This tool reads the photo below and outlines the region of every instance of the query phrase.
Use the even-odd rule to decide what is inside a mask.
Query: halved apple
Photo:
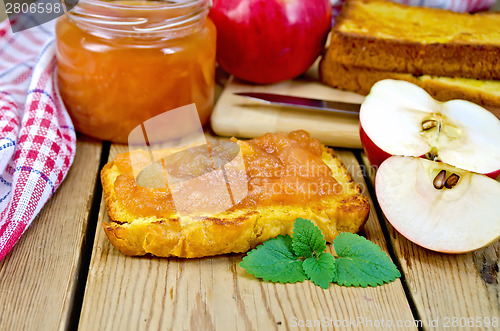
[[[375,183],[376,195],[381,208],[386,217],[396,230],[412,242],[431,250],[447,253],[462,253],[476,250],[488,245],[500,237],[500,182],[485,176],[460,169],[441,162],[435,162],[421,158],[393,156],[383,162],[377,172]]]
[[[431,159],[439,160],[459,168],[487,175],[495,179],[500,173],[500,121],[491,113],[485,109],[473,103],[462,100],[454,100],[442,103],[435,100],[419,87],[406,81],[384,80],[376,83],[362,105],[360,113],[360,135],[366,154],[373,165],[378,166],[391,155],[414,156],[419,157],[426,156]]]

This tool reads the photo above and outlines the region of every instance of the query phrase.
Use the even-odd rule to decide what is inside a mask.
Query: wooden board
[[[13,249],[0,263],[0,330],[49,330],[66,329],[68,325],[77,283],[83,245],[86,233],[90,208],[92,204],[94,189],[101,153],[101,142],[80,136],[74,163],[64,182],[30,226]]]
[[[101,222],[108,219],[103,201],[97,230],[83,304],[80,325],[80,330],[143,329],[195,330],[265,330],[290,329],[301,320],[320,320],[325,317],[348,323],[358,317],[373,321],[388,320],[413,322],[414,318],[400,280],[375,288],[347,288],[332,284],[328,290],[324,290],[308,282],[293,284],[274,284],[261,281],[248,274],[238,265],[244,254],[236,254],[200,259],[186,259],[143,257],[127,257],[112,246],[101,227]],[[387,251],[380,225],[372,206],[370,217],[364,230],[364,235]],[[358,164],[352,152],[339,152],[339,156],[357,181],[366,187]],[[115,145],[111,148],[110,159],[114,158],[116,153],[126,151],[126,147]]]
[[[383,219],[390,235],[390,240],[405,276],[410,295],[418,309],[419,315],[426,327],[434,320],[439,329],[445,329],[447,321],[450,329],[458,329],[452,325],[453,318],[466,319],[468,324],[472,318],[474,322],[473,326],[479,326],[478,319],[483,322],[482,327],[475,327],[471,329],[482,329],[494,330],[500,328],[500,289],[498,272],[500,264],[500,240],[486,248],[472,253],[455,255],[438,253],[427,250],[414,244],[398,233],[384,217]],[[366,154],[362,153],[364,166],[372,171],[368,172],[372,185],[374,184],[375,172],[367,159]],[[494,318],[498,319],[496,327],[490,322]],[[485,322],[485,317],[490,319],[489,327]],[[470,329],[467,324],[466,329]]]
[[[276,84],[263,86],[246,84],[231,77],[216,105],[211,120],[212,129],[216,133],[223,136],[232,136],[248,138],[256,137],[268,132],[287,132],[297,129],[307,130],[314,137],[319,139],[325,144],[338,147],[355,148],[362,148],[359,136],[359,121],[357,117],[346,115],[338,115],[317,111],[295,109],[283,106],[269,105],[252,99],[234,95],[235,92],[265,92],[328,100],[356,103],[360,103],[364,100],[363,96],[354,93],[337,90],[320,83],[317,78],[317,66],[313,66],[304,77]]]

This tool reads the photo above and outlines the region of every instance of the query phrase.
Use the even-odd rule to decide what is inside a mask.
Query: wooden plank
[[[101,227],[102,221],[108,219],[103,201],[101,208],[80,322],[80,330],[140,329],[158,329],[181,330],[196,329],[219,330],[256,330],[289,329],[301,321],[329,318],[347,324],[359,318],[364,318],[366,323],[384,320],[413,322],[413,317],[400,281],[374,288],[349,288],[333,285],[326,291],[308,282],[296,284],[276,284],[259,281],[238,266],[244,254],[237,254],[199,259],[186,259],[146,257],[136,258],[125,256],[111,245]],[[367,237],[387,250],[378,220],[372,206],[370,218],[363,232]],[[351,152],[339,152],[339,155],[358,182],[363,183],[363,177],[356,160]],[[112,145],[110,155],[111,160],[117,153],[126,151],[126,146]]]
[[[93,200],[94,187],[101,153],[101,142],[80,136],[75,161],[66,179],[13,249],[0,264],[0,325],[2,330],[54,330],[67,328],[74,297],[82,248],[86,232],[90,208]]]
[[[443,254],[427,250],[411,242],[397,232],[384,217],[393,247],[401,265],[410,293],[425,327],[432,321],[437,321],[438,328],[442,330],[446,327],[445,323],[449,321],[449,327],[452,327],[452,318],[473,318],[475,323],[483,322],[481,329],[498,329],[500,325],[500,289],[498,272],[500,264],[500,240],[484,249],[472,253],[455,255]],[[362,153],[363,164],[370,170],[368,173],[373,186],[375,176],[375,172],[367,159],[366,154]],[[486,324],[484,318],[496,318],[498,323],[495,328],[490,322],[489,328]]]

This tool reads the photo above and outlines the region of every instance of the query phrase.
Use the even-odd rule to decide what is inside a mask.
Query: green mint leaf
[[[303,264],[304,271],[307,275],[316,285],[321,287],[324,289],[328,289],[329,283],[333,280],[334,276],[334,272],[335,259],[332,254],[326,252],[319,255],[318,258],[314,257],[310,257],[305,260]]]
[[[341,233],[333,242],[334,249],[338,257],[335,261],[335,276],[334,281],[340,285],[349,286],[362,286],[362,287],[382,285],[384,282],[388,283],[401,276],[397,268],[392,262],[390,258],[383,252],[379,246],[360,236],[350,233]]]
[[[323,253],[326,248],[326,242],[323,235],[321,231],[314,223],[309,220],[299,218],[295,220],[294,226],[292,242],[294,251],[296,255],[306,258],[312,257],[315,251],[317,255]]]
[[[240,264],[249,273],[266,281],[285,283],[301,282],[307,278],[302,266],[303,262],[294,253],[292,245],[292,238],[288,235],[279,235],[278,237],[268,240],[251,251],[245,256]]]

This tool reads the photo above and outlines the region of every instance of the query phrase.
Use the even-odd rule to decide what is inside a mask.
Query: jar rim
[[[87,3],[97,5],[103,7],[123,8],[138,9],[138,8],[145,9],[173,8],[187,7],[188,6],[201,3],[208,2],[208,0],[144,0],[140,1],[128,0],[123,0],[119,1],[115,0],[80,0],[79,3]],[[128,1],[131,4],[127,4]],[[142,3],[139,5],[138,3]]]
[[[174,0],[133,1],[80,0],[78,4],[68,13],[69,18],[81,27],[95,35],[108,39],[115,36],[150,38],[177,38],[187,35],[195,28],[203,24],[209,9],[209,0]],[[103,15],[99,13],[103,10],[108,12]],[[157,19],[150,19],[154,13]],[[180,15],[172,15],[179,11]]]

